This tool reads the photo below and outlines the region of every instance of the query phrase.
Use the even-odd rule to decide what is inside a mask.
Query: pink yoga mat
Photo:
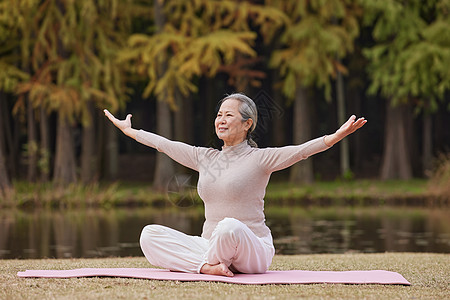
[[[307,271],[299,270],[277,271],[269,271],[263,274],[237,274],[233,277],[229,277],[212,275],[175,272],[163,269],[145,268],[82,268],[84,269],[62,270],[27,270],[23,272],[17,272],[19,277],[65,278],[80,277],[121,277],[147,279],[162,280],[191,281],[210,281],[243,284],[301,284],[324,283],[355,284],[388,284],[411,285],[401,274],[394,272],[381,270],[361,271]]]

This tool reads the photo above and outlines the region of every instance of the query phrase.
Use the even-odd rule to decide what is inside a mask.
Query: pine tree
[[[17,91],[20,96],[16,104],[16,111],[26,107],[24,96],[28,97],[34,108],[44,109],[48,112],[57,112],[59,120],[57,133],[65,132],[57,141],[57,149],[62,149],[73,143],[71,133],[73,124],[80,122],[85,129],[92,127],[92,106],[107,107],[114,111],[123,104],[125,97],[125,87],[121,69],[114,62],[115,54],[122,45],[129,25],[127,10],[132,6],[128,0],[106,1],[85,1],[50,0],[46,1],[21,1],[15,6],[21,8],[20,15],[26,24],[38,24],[38,26],[22,26],[19,33],[23,36],[22,48],[28,50],[31,76],[29,80],[19,85]],[[73,151],[56,152],[54,175],[55,179],[74,183],[77,168]],[[83,158],[91,162],[94,147],[84,147]],[[31,2],[35,6],[26,6]],[[22,51],[24,57],[28,52]],[[89,165],[84,161],[83,166]],[[91,172],[87,177],[92,178]]]
[[[370,61],[368,70],[372,81],[369,92],[373,94],[380,93],[384,98],[388,99],[385,144],[381,174],[382,179],[400,178],[405,179],[412,177],[409,141],[406,134],[408,130],[406,118],[411,118],[411,112],[400,112],[404,110],[409,110],[413,109],[417,112],[423,111],[426,116],[437,109],[437,101],[445,99],[445,92],[449,90],[450,84],[450,77],[446,65],[450,61],[449,10],[450,6],[447,1],[429,1],[425,4],[421,1],[402,1],[390,0],[383,3],[376,1],[363,1],[367,12],[365,20],[369,26],[373,26],[373,37],[376,44],[364,52]],[[429,162],[431,151],[431,138],[424,138],[424,154]],[[429,135],[431,130],[429,118],[425,117],[425,128],[424,133]]]
[[[14,5],[13,1],[4,1],[0,3],[0,102],[0,128],[0,196],[7,197],[11,192],[13,188],[7,170],[5,162],[7,158],[4,151],[6,140],[4,137],[9,136],[11,133],[6,132],[7,128],[5,120],[5,116],[10,112],[3,111],[7,106],[5,105],[7,93],[14,93],[16,88],[20,83],[29,79],[29,74],[20,69],[20,62],[16,53],[19,51],[21,37],[19,33],[20,25],[24,22],[19,17],[20,15],[19,8]],[[14,155],[14,153],[9,156]]]
[[[285,95],[294,102],[294,143],[299,144],[311,139],[310,124],[310,102],[308,94],[308,88],[315,87],[323,89],[326,98],[331,100],[331,85],[338,73],[346,73],[347,69],[342,64],[340,60],[353,51],[354,40],[359,34],[358,16],[362,13],[357,1],[333,0],[335,1],[270,1],[290,16],[290,22],[281,35],[282,48],[273,52],[270,62],[270,66],[279,70],[282,77],[282,90]],[[291,181],[298,182],[312,182],[314,178],[312,160],[309,159],[301,164],[294,165],[291,169]]]

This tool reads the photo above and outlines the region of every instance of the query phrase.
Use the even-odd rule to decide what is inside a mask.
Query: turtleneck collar
[[[222,152],[226,153],[233,152],[239,152],[245,149],[251,148],[251,147],[248,143],[247,139],[244,140],[244,141],[238,144],[231,146],[222,146]]]

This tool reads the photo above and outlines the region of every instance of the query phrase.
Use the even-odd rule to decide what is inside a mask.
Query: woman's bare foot
[[[203,265],[200,271],[200,273],[214,275],[218,275],[230,277],[233,277],[234,275],[224,263],[220,263],[215,265],[207,264],[207,263]]]

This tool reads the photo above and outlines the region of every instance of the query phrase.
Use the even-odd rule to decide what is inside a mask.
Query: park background
[[[122,119],[131,112],[133,126],[194,145],[221,148],[213,126],[218,101],[229,93],[242,92],[254,99],[259,109],[259,119],[254,138],[261,147],[297,144],[334,131],[352,114],[369,120],[364,128],[327,151],[273,175],[267,191],[266,204],[274,233],[293,227],[286,241],[280,232],[277,241],[288,249],[306,247],[306,252],[389,251],[410,251],[404,244],[415,244],[415,251],[448,252],[450,245],[450,225],[448,221],[448,201],[450,197],[450,96],[450,2],[446,0],[413,1],[337,0],[286,1],[130,0],[43,0],[5,0],[0,3],[0,197],[1,214],[0,251],[4,257],[55,257],[118,255],[129,246],[140,256],[137,240],[140,228],[147,223],[158,222],[198,235],[202,224],[201,202],[195,192],[196,174],[176,164],[165,156],[126,137],[106,119],[102,110],[106,108]],[[367,248],[355,246],[354,241],[363,240],[357,228],[366,228],[365,236],[376,236]],[[323,248],[300,244],[306,235],[312,243],[322,240]],[[350,232],[356,234],[350,243],[344,236]],[[111,242],[116,250],[107,252]],[[313,236],[326,231],[329,236]],[[405,236],[398,237],[399,227]]]

